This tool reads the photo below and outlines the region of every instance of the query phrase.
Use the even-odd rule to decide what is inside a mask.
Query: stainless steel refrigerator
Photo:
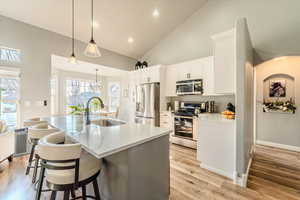
[[[136,115],[135,120],[137,123],[150,124],[155,126],[159,126],[159,122],[160,98],[160,87],[159,83],[145,83],[147,84],[142,84],[137,86],[136,89]]]

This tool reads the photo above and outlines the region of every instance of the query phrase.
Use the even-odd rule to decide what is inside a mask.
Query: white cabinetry
[[[234,94],[235,92],[235,29],[232,29],[232,30],[212,36],[213,41],[214,45],[214,83],[215,93],[224,94]]]
[[[138,76],[142,77],[141,78],[140,82],[141,84],[146,83],[160,82],[160,70],[161,66],[159,65],[155,66],[151,66],[147,68],[139,70],[138,71]]]
[[[177,70],[178,70],[176,66],[175,65],[171,65],[167,67],[166,68],[165,77],[164,82],[165,80],[165,96],[176,96],[176,84],[178,72]]]
[[[213,62],[214,60],[212,56],[208,57],[207,57],[190,61],[182,63],[170,65],[166,67],[166,73],[165,80],[166,84],[165,95],[168,96],[176,96],[176,81],[186,80],[193,79],[203,79],[203,86],[204,94],[202,95],[215,95],[214,88],[214,69]]]
[[[161,111],[160,114],[160,127],[167,128],[169,128],[173,130],[174,128],[174,120],[171,112],[167,111]]]
[[[192,79],[201,79],[203,76],[203,66],[202,59],[197,59],[195,60],[189,61],[177,64],[176,63],[177,73],[177,81]]]
[[[161,65],[157,65],[155,66],[151,66],[147,68],[143,69],[141,69],[131,72],[133,73],[133,77],[135,80],[136,85],[143,84],[143,83],[147,83],[160,82],[160,74],[162,67]]]
[[[222,118],[222,116],[218,114],[202,114],[205,116],[200,116],[199,119],[198,140],[197,147],[197,158],[201,163],[201,167],[222,175],[232,179],[234,178],[235,166],[235,121]]]

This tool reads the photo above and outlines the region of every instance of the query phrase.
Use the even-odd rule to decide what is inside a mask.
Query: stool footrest
[[[96,197],[94,196],[88,195],[84,195],[86,196],[80,196],[73,198],[70,199],[70,200],[83,199],[83,197],[92,199],[96,199]]]

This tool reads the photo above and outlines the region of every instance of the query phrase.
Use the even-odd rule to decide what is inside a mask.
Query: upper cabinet
[[[149,83],[160,82],[161,71],[162,67],[161,65],[154,65],[156,66],[151,66],[147,68],[136,70],[132,72],[133,76],[135,80],[136,85],[140,84]]]
[[[215,94],[214,85],[214,58],[211,56],[202,59],[203,65],[202,71],[203,77],[203,91],[204,91],[203,95],[208,96],[213,95],[217,95]]]
[[[214,73],[213,64],[213,57],[206,57],[204,58],[198,59],[181,63],[170,65],[166,67],[165,79],[164,80],[166,84],[165,85],[165,95],[168,96],[177,96],[176,93],[176,82],[179,81],[193,79],[202,79],[203,81],[203,86],[204,94],[202,95],[214,95],[214,76],[213,71]]]
[[[181,63],[175,65],[177,69],[177,75],[176,77],[177,81],[187,80],[192,79],[202,79],[203,75],[203,68],[201,59],[198,59],[194,60]]]
[[[171,65],[167,67],[166,68],[164,81],[165,83],[165,96],[176,96],[176,82],[178,78],[178,69],[176,65]]]
[[[213,43],[214,49],[214,87],[215,93],[222,94],[234,94],[235,92],[235,29],[231,29],[233,30],[228,31],[212,36]]]

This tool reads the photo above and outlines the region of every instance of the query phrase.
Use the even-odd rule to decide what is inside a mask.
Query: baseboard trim
[[[277,143],[270,142],[266,141],[258,140],[257,139],[256,144],[268,146],[273,147],[279,148],[292,151],[300,152],[300,147],[288,145]]]
[[[224,176],[233,180],[234,178],[234,174],[231,174],[220,169],[215,168],[202,163],[201,162],[200,167],[208,170],[218,174]]]
[[[243,187],[247,187],[247,184],[250,170],[255,149],[254,150],[254,146],[253,144],[249,153],[250,157],[250,158],[248,162],[247,169],[246,168],[246,173],[244,174],[239,175],[236,171],[234,174],[234,182],[235,184],[240,186]]]
[[[25,153],[14,154],[13,157],[19,157],[23,156],[28,155],[31,153],[29,152],[23,152]]]

